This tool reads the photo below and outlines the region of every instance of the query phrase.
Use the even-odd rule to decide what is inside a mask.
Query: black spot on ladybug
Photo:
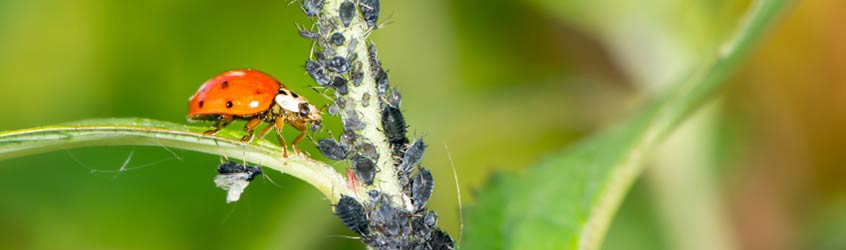
[[[221,85],[222,90],[223,89],[227,89],[229,86],[228,81],[224,81]]]
[[[282,89],[281,89],[277,92],[280,94],[284,95],[288,95],[288,92],[286,90]]]
[[[342,221],[345,226],[350,230],[361,235],[368,235],[369,233],[368,222],[364,211],[364,207],[357,201],[353,198],[345,195],[342,196],[338,203],[336,204],[335,213]]]
[[[340,5],[339,12],[339,16],[341,20],[345,27],[348,27],[355,13],[355,6],[353,2],[349,1],[345,1]]]
[[[203,108],[204,105],[204,101],[200,100],[202,101],[198,101],[200,102],[198,103],[200,108]]]
[[[292,97],[297,98],[299,97],[296,93],[292,92],[291,93]]]
[[[227,101],[226,104],[226,108],[232,108],[233,104],[232,101]]]
[[[345,38],[342,33],[336,32],[331,37],[331,42],[336,46],[341,46],[345,42]]]

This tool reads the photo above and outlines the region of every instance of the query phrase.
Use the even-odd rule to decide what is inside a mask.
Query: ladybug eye
[[[307,104],[303,103],[301,103],[299,109],[300,107],[300,112],[299,110],[300,115],[305,116],[310,112],[310,109]]]
[[[296,93],[292,92],[291,93],[292,97],[297,98],[299,97]]]
[[[227,101],[226,104],[226,108],[232,108],[233,104],[232,101]]]

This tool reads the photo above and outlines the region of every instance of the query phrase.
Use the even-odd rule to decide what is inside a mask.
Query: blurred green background
[[[582,0],[436,1],[382,1],[382,21],[390,23],[372,35],[393,85],[403,91],[403,107],[413,137],[425,136],[429,146],[423,165],[432,170],[438,183],[430,207],[440,213],[440,225],[457,238],[460,233],[457,200],[447,152],[453,156],[465,207],[474,203],[472,194],[493,171],[516,171],[627,116],[645,98],[692,71],[708,59],[736,26],[748,2],[703,0],[593,1]],[[606,238],[605,249],[846,249],[846,130],[846,29],[846,1],[797,1],[732,79],[722,96],[697,115],[664,145],[624,202]],[[297,35],[295,24],[311,24],[297,6],[283,1],[212,1],[0,0],[0,105],[4,111],[0,131],[100,117],[142,117],[184,123],[188,98],[203,81],[224,70],[249,67],[268,72],[320,105],[328,102],[306,88],[314,83],[302,69],[312,44]],[[272,172],[252,184],[238,203],[225,204],[225,193],[212,183],[219,156],[144,147],[99,147],[56,152],[0,162],[0,249],[364,249],[359,242],[337,236],[349,234],[317,191],[292,177]],[[127,172],[116,172],[131,154]],[[319,158],[312,143],[300,144]],[[339,127],[336,117],[327,122],[336,132]]]

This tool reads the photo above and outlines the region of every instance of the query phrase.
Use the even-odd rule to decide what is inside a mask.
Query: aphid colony
[[[454,244],[449,235],[437,228],[437,214],[424,208],[434,189],[434,181],[431,172],[419,166],[426,147],[421,139],[411,141],[407,136],[408,128],[401,110],[401,93],[390,85],[387,72],[382,68],[375,45],[366,46],[367,54],[357,54],[357,46],[366,41],[359,37],[345,36],[347,29],[355,22],[355,18],[361,18],[369,29],[376,29],[380,6],[379,0],[348,0],[341,3],[335,11],[315,6],[324,6],[321,0],[304,0],[302,8],[308,16],[317,16],[316,30],[300,31],[301,36],[314,41],[318,49],[311,60],[306,61],[305,69],[318,85],[335,91],[335,99],[326,112],[333,116],[340,115],[344,130],[338,138],[323,138],[316,143],[319,150],[327,159],[348,162],[348,177],[351,189],[366,188],[371,199],[361,202],[352,197],[343,196],[335,206],[335,212],[347,228],[361,236],[363,242],[377,249],[452,249]],[[396,177],[402,187],[403,196],[410,200],[411,209],[392,204],[390,195],[378,192],[380,183],[374,178],[380,170],[377,164],[380,157],[389,157],[397,173]],[[366,108],[375,105],[380,110],[381,124],[365,124],[354,105]],[[379,126],[379,130],[385,135],[386,142],[373,142],[359,135],[367,126]],[[351,86],[360,87],[366,74],[375,82],[375,90],[351,91]],[[373,143],[388,143],[390,148],[390,155],[380,156]]]

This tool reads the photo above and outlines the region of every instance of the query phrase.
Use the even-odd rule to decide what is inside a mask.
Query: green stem
[[[605,188],[604,193],[594,207],[593,212],[589,217],[581,236],[580,249],[596,249],[600,245],[612,218],[624,195],[643,168],[642,163],[645,159],[647,152],[660,142],[681,122],[686,118],[703,103],[713,97],[729,75],[739,65],[750,49],[770,27],[775,19],[787,5],[787,0],[760,0],[752,2],[750,9],[742,20],[739,27],[734,36],[720,47],[712,64],[697,72],[670,92],[671,94],[657,103],[635,122],[638,123],[647,120],[646,124],[649,128],[635,140],[636,144],[619,167],[615,168],[612,174],[609,186]]]
[[[0,132],[0,160],[59,150],[95,146],[124,146],[128,145],[153,146],[182,149],[218,155],[228,158],[239,159],[271,168],[298,178],[312,185],[333,201],[337,201],[341,194],[350,195],[344,178],[336,171],[325,163],[313,160],[302,154],[291,154],[288,158],[283,157],[281,148],[265,141],[249,144],[236,140],[189,131],[188,127],[151,120],[125,119],[105,119],[88,122],[83,125],[64,125],[39,127],[14,131]],[[202,127],[190,130],[202,131]]]

